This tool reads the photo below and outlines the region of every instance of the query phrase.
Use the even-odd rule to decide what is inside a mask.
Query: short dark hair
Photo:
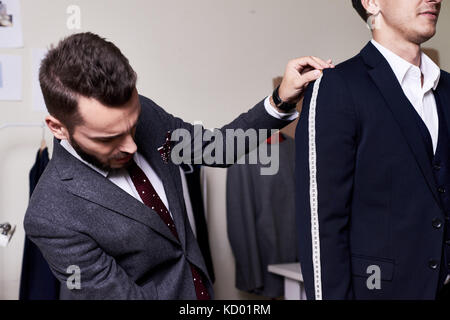
[[[41,64],[39,74],[39,80],[48,112],[64,124],[70,132],[76,124],[80,124],[82,120],[78,112],[78,97],[94,98],[105,105],[113,107],[120,107],[130,100],[135,89],[137,77],[128,60],[114,44],[95,34],[88,32],[71,35],[60,41],[56,47],[51,47]]]
[[[358,13],[362,19],[366,22],[368,18],[368,16],[367,12],[362,4],[361,0],[352,0],[352,3],[354,8]]]

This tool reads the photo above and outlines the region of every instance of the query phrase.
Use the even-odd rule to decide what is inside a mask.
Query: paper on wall
[[[23,42],[22,23],[19,0],[0,0],[0,48],[18,48],[23,47]]]
[[[2,224],[0,228],[0,247],[6,247],[11,240],[11,239],[15,232],[16,228],[16,226],[12,226],[8,224]],[[4,229],[5,225],[8,225],[9,230],[6,230]]]
[[[13,101],[18,101],[22,100],[22,57],[15,55],[0,55],[0,70],[1,74],[0,77],[1,81],[0,92],[0,100]]]

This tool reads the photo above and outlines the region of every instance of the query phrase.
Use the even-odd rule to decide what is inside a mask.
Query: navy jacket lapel
[[[441,110],[444,115],[447,127],[448,128],[450,128],[450,92],[448,88],[450,87],[450,83],[448,83],[448,80],[444,75],[442,71],[439,84],[435,92],[436,98],[440,100],[441,106]]]
[[[58,140],[54,139],[54,145],[53,160],[58,170],[61,178],[71,193],[77,196],[132,219],[146,225],[173,242],[179,244],[178,240],[173,236],[169,229],[155,212],[133,197],[71,155],[60,145]]]
[[[427,183],[437,202],[440,204],[439,198],[436,187],[432,170],[432,166],[427,153],[427,147],[423,139],[415,118],[415,110],[404,93],[394,73],[386,60],[378,50],[370,42],[361,52],[361,56],[365,62],[369,67],[368,73],[376,85],[383,96],[393,115],[400,127],[416,160],[419,165]]]

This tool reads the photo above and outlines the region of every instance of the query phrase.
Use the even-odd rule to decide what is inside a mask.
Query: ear
[[[53,134],[57,139],[64,140],[68,140],[69,138],[69,133],[67,129],[59,120],[54,117],[50,115],[48,115],[45,119],[45,121],[48,127]]]
[[[380,13],[381,9],[380,5],[378,0],[361,0],[362,4],[366,11],[369,15],[376,15]]]

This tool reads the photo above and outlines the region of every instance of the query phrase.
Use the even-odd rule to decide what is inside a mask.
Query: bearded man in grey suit
[[[193,133],[193,126],[169,114],[149,99],[139,95],[136,89],[136,75],[128,61],[114,44],[92,33],[83,33],[69,36],[48,52],[40,67],[40,82],[49,114],[45,121],[55,137],[53,156],[33,194],[24,221],[27,236],[39,247],[54,274],[67,289],[64,297],[70,299],[213,299],[213,290],[202,256],[187,219],[179,167],[168,160],[168,155],[160,152],[168,147],[168,133],[178,129],[183,129]],[[220,130],[231,129],[277,129],[285,126],[299,115],[294,109],[287,110],[295,105],[307,83],[318,78],[318,71],[331,66],[331,61],[325,62],[317,58],[310,57],[293,60],[288,65],[285,78],[276,97],[267,98]],[[203,142],[202,148],[214,142]],[[217,166],[226,166],[219,163],[212,163]],[[236,159],[240,154],[230,155]]]

